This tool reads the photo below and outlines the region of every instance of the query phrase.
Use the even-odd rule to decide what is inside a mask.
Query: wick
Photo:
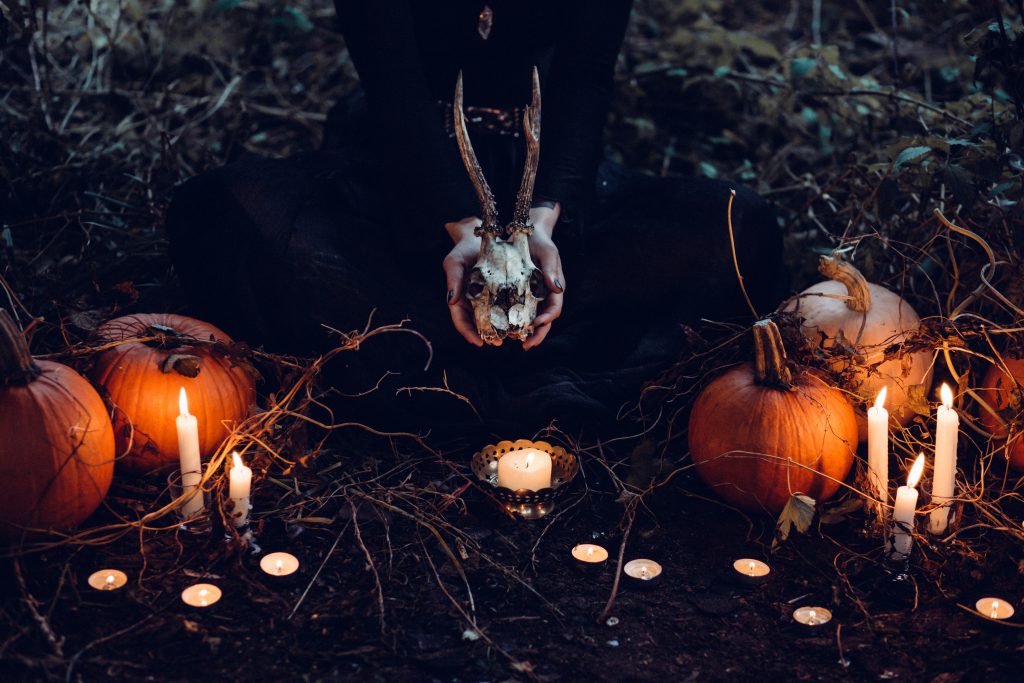
[[[525,460],[524,469],[528,470],[530,467],[534,458],[534,453],[527,453],[527,456]]]
[[[753,577],[756,566],[754,561],[752,561],[748,563],[748,574]]]
[[[275,570],[277,574],[280,574],[282,570],[283,566],[283,561],[279,559],[275,561]]]
[[[817,625],[818,622],[817,618],[817,614],[815,610],[810,610],[808,613],[808,625]]]
[[[991,608],[990,617],[994,619],[998,618],[999,612],[1000,602],[997,600],[993,600],[991,604]]]
[[[112,590],[115,579],[115,576],[112,574],[108,574],[105,580],[104,590]]]

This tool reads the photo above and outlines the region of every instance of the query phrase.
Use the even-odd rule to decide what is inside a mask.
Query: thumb
[[[561,271],[560,259],[556,248],[542,250],[538,257],[541,270],[543,274],[545,283],[549,290],[560,293],[564,292],[564,276]]]
[[[445,261],[444,268],[446,275],[446,282],[447,288],[446,293],[448,306],[455,305],[460,301],[463,293],[463,284],[465,268],[463,264],[457,259],[450,259]]]

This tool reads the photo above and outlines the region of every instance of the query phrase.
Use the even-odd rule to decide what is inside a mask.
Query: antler
[[[462,160],[476,192],[481,207],[482,217],[482,225],[475,230],[477,235],[488,234],[498,236],[501,232],[501,228],[498,224],[498,218],[495,198],[486,180],[469,138],[463,107],[463,83],[461,70],[458,76],[455,92],[453,108],[456,138]]]
[[[532,77],[532,103],[526,107],[523,117],[523,130],[526,143],[526,156],[521,184],[517,195],[514,216],[508,227],[509,235],[519,232],[532,233],[532,225],[529,225],[529,214],[531,206],[534,186],[538,168],[541,119],[541,97],[538,70],[534,67]]]

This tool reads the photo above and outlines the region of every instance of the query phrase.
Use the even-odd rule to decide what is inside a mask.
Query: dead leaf
[[[773,541],[772,550],[788,539],[790,532],[794,529],[799,533],[804,533],[809,529],[815,515],[816,501],[812,498],[800,493],[796,493],[791,496],[778,519],[776,537]]]
[[[171,354],[163,362],[161,369],[164,373],[176,372],[181,375],[192,378],[197,377],[201,369],[201,360],[198,356],[187,354]]]

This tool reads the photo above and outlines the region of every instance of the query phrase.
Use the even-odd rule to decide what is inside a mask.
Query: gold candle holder
[[[472,456],[471,468],[475,476],[509,513],[528,519],[538,519],[548,514],[554,509],[556,500],[565,494],[569,484],[579,471],[579,465],[575,455],[558,446],[554,446],[546,442],[521,439],[514,441],[504,440],[492,445],[488,445]],[[551,486],[534,491],[526,489],[514,490],[498,485],[498,462],[504,455],[525,449],[536,449],[549,454],[552,462],[552,475]]]

